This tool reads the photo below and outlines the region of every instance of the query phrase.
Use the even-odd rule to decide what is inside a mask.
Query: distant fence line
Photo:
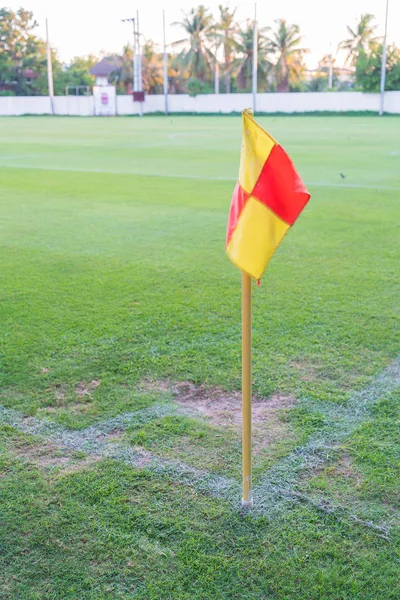
[[[311,92],[309,93],[257,93],[257,112],[270,113],[344,112],[379,112],[380,94],[365,94],[361,92]],[[245,108],[252,106],[252,94],[206,94],[193,97],[186,95],[168,95],[168,113],[239,113]],[[52,114],[50,97],[28,97],[6,96],[0,98],[0,116],[38,115]],[[93,96],[55,96],[53,100],[54,115],[91,116],[95,113]],[[116,96],[116,115],[138,115],[140,110],[139,103],[133,101],[131,96]],[[165,100],[163,95],[147,95],[143,104],[143,114],[164,113]],[[384,112],[394,114],[400,114],[400,91],[385,92]]]

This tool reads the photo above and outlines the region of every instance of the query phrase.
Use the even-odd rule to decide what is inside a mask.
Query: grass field
[[[261,285],[254,288],[254,367],[255,417],[254,461],[255,511],[240,512],[240,275],[224,254],[225,226],[239,161],[240,123],[239,117],[99,118],[0,118],[0,232],[1,254],[0,327],[0,598],[42,599],[393,600],[400,598],[400,381],[399,274],[400,118],[324,117],[262,117],[260,120],[292,156],[313,197],[272,261]]]

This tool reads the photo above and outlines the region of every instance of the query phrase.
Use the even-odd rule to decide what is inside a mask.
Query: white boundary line
[[[310,438],[304,446],[298,447],[288,456],[279,461],[265,474],[254,488],[255,507],[253,513],[275,518],[281,516],[295,503],[306,503],[316,509],[335,516],[345,522],[354,522],[373,529],[384,537],[388,537],[390,528],[386,523],[378,525],[369,520],[363,520],[343,506],[335,505],[328,499],[310,497],[299,491],[299,481],[303,474],[323,465],[334,458],[342,443],[355,429],[369,418],[371,408],[381,398],[400,386],[400,356],[390,366],[372,380],[369,386],[353,395],[345,406],[312,402],[305,400],[300,402],[306,409],[320,411],[326,419],[326,427]],[[122,431],[130,427],[138,427],[157,418],[174,414],[193,414],[172,403],[165,403],[137,411],[120,415],[80,431],[69,430],[53,422],[34,418],[27,418],[18,411],[0,406],[0,423],[9,425],[25,433],[42,437],[57,445],[89,454],[121,461],[138,468],[144,468],[196,488],[198,491],[229,502],[237,508],[240,495],[240,485],[237,480],[198,469],[179,461],[166,459],[153,455],[149,452],[116,442],[108,442],[106,435],[115,431]],[[394,520],[399,520],[396,513]]]

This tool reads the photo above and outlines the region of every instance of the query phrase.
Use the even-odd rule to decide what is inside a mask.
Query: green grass
[[[240,275],[224,255],[224,237],[230,199],[238,169],[241,120],[237,117],[183,117],[131,119],[36,118],[0,119],[0,233],[1,255],[0,329],[0,404],[78,430],[127,412],[174,401],[170,393],[143,385],[145,380],[189,381],[232,391],[240,388]],[[297,502],[278,521],[255,514],[242,516],[228,500],[213,498],[164,474],[104,460],[73,472],[36,464],[16,451],[22,434],[9,426],[2,429],[0,461],[0,598],[84,598],[305,600],[399,598],[399,396],[396,392],[384,395],[354,433],[319,471],[306,474],[300,485],[312,498],[326,497],[375,522],[392,524],[391,540],[383,540],[373,530]],[[399,356],[398,270],[400,251],[398,224],[400,120],[394,117],[262,117],[260,121],[292,156],[313,198],[273,259],[259,288],[254,287],[254,389],[263,398],[274,394],[341,405]],[[160,456],[240,479],[240,440],[237,432],[191,416],[161,417],[124,433],[126,442]],[[301,405],[278,413],[283,437],[258,457],[255,480],[281,457],[325,430],[325,416]]]

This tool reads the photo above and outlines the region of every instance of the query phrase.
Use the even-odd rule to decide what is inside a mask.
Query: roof
[[[113,59],[107,58],[103,58],[100,62],[93,66],[90,70],[90,74],[99,77],[107,77],[118,67],[117,62]]]

